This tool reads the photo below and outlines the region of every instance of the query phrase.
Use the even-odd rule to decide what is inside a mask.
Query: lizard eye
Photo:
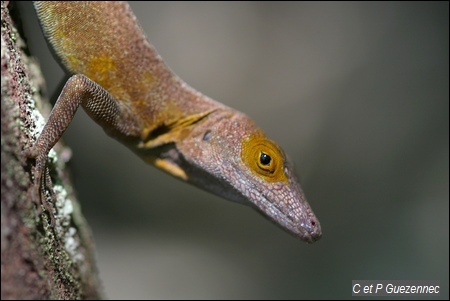
[[[271,160],[271,157],[267,154],[262,152],[260,156],[260,162],[261,164],[266,166],[270,164]]]
[[[283,170],[284,162],[284,156],[280,148],[273,142],[262,136],[252,136],[244,140],[241,154],[241,158],[248,167],[251,172],[270,182],[287,181],[287,178]]]

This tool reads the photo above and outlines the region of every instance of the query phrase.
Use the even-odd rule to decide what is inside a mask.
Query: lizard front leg
[[[53,203],[56,198],[54,193],[50,186],[50,177],[47,168],[48,153],[61,137],[71,122],[80,104],[90,117],[102,126],[108,134],[116,137],[120,137],[125,140],[138,139],[140,134],[141,124],[139,118],[131,113],[124,105],[113,98],[107,91],[84,75],[78,74],[69,78],[57,100],[48,120],[34,145],[23,152],[28,158],[35,158],[33,196],[38,208],[39,213],[40,203],[49,212],[52,226],[56,223],[53,213],[49,204],[44,201],[45,197],[45,191],[48,187]]]

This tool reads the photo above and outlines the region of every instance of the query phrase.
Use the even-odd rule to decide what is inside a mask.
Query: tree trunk
[[[40,95],[45,90],[44,83],[39,67],[35,61],[24,52],[25,45],[11,19],[10,10],[12,3],[1,1],[1,8],[1,231],[1,299],[99,299],[102,295],[94,258],[94,250],[90,230],[81,213],[72,188],[65,165],[70,155],[70,150],[59,143],[50,154],[49,167],[52,183],[48,186],[56,192],[57,202],[50,204],[56,219],[56,225],[51,228],[49,214],[44,208],[39,215],[32,197],[33,187],[32,171],[35,161],[26,158],[20,152],[34,143],[44,123],[43,115],[48,117],[50,103]]]

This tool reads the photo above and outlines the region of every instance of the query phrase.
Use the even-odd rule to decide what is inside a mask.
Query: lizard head
[[[305,198],[297,178],[294,173],[293,166],[281,148],[266,137],[253,121],[244,114],[226,110],[219,110],[187,128],[183,135],[183,139],[179,139],[171,150],[172,154],[166,156],[176,168],[169,172],[174,174],[173,170],[181,169],[185,180],[201,188],[230,200],[253,206],[264,215],[292,234],[309,243],[316,241],[321,237],[321,228],[319,222]]]

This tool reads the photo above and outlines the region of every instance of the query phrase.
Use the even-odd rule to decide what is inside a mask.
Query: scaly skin
[[[321,237],[320,225],[306,200],[293,171],[293,167],[279,146],[267,138],[260,128],[246,115],[204,96],[187,85],[168,68],[147,39],[127,3],[121,2],[44,2],[36,1],[35,7],[45,35],[64,67],[69,73],[74,74],[67,82],[43,131],[34,146],[25,152],[28,156],[36,158],[35,181],[37,198],[44,189],[47,154],[66,129],[79,105],[114,138],[122,142],[146,161],[178,178],[230,200],[253,206],[280,226],[306,242],[312,243]]]

